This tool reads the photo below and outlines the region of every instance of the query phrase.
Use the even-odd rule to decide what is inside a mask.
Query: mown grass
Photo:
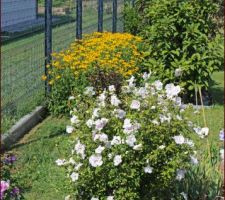
[[[205,109],[205,112],[207,127],[209,127],[209,133],[208,137],[207,137],[210,144],[213,144],[219,147],[222,143],[219,139],[219,133],[222,128],[223,130],[224,124],[224,111],[222,106],[216,105],[211,108],[209,108]],[[194,122],[195,122],[195,124],[201,127],[205,127],[204,121],[203,118],[203,111],[201,110],[200,109],[198,114],[194,114],[194,111],[196,110],[189,108],[186,112],[186,116]],[[199,147],[202,152],[207,151],[208,149],[207,138],[201,139],[196,135],[195,140],[196,145]]]
[[[224,73],[225,72],[221,71],[219,72],[215,72],[212,77],[214,81],[213,85],[210,88],[210,92],[212,96],[213,101],[213,105],[211,107],[207,108],[204,109],[205,112],[206,124],[209,128],[209,133],[208,140],[213,143],[220,144],[222,143],[220,142],[219,141],[219,132],[223,127],[224,129],[224,106],[223,102],[224,96]],[[195,123],[201,127],[204,127],[205,125],[203,118],[203,111],[200,107],[199,112],[200,113],[195,114],[194,112],[195,110],[191,108],[186,111],[186,116],[190,119],[192,119]],[[198,140],[202,142],[200,142],[201,148],[205,147],[207,145],[205,140]]]
[[[64,169],[55,165],[55,160],[64,158],[68,156],[73,145],[73,139],[76,133],[73,135],[66,134],[65,127],[69,122],[69,118],[59,118],[49,117],[36,127],[9,151],[13,152],[16,155],[18,160],[15,166],[14,175],[17,179],[19,184],[22,188],[25,199],[32,200],[59,200],[64,199],[64,197],[72,191],[73,185],[67,177]],[[207,125],[209,127],[210,131],[208,138],[209,142],[217,145],[219,150],[222,143],[219,139],[219,132],[224,126],[223,105],[217,103],[210,108],[205,109]],[[186,116],[200,126],[204,126],[201,110],[199,114],[194,114],[192,109],[188,109],[186,112]],[[221,92],[217,93],[222,99],[223,95],[223,72],[214,73],[214,78],[218,84],[213,87],[219,87]],[[199,139],[196,135],[195,142],[202,152],[207,150],[207,139]]]
[[[26,136],[17,144],[16,144],[12,150],[13,153],[15,153],[18,159],[15,169],[14,174],[17,179],[20,186],[22,187],[25,199],[34,200],[58,200],[63,199],[70,191],[72,186],[69,181],[65,175],[64,169],[59,167],[54,163],[57,158],[64,158],[69,152],[71,148],[71,136],[65,134],[66,119],[60,119],[48,117],[44,122],[39,125]]]

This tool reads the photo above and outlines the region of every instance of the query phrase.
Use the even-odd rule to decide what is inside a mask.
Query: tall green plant
[[[164,81],[164,83],[173,82],[178,83],[188,91],[189,90],[193,94],[195,83],[202,88],[207,89],[210,81],[212,72],[220,67],[223,62],[223,51],[222,38],[218,33],[217,26],[214,17],[218,10],[218,5],[211,0],[169,0],[137,0],[135,7],[133,12],[137,12],[139,16],[138,29],[140,35],[146,39],[148,50],[146,53],[146,59],[145,66],[155,71],[160,79]]]

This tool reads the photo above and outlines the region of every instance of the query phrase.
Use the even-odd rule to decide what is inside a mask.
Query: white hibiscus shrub
[[[103,200],[115,199],[120,200],[124,199],[129,200],[142,199],[142,200],[171,198],[180,199],[184,199],[184,195],[183,191],[176,191],[175,185],[182,181],[191,165],[198,163],[194,155],[194,145],[190,137],[194,132],[190,126],[190,122],[187,122],[182,115],[182,109],[181,100],[178,96],[181,88],[172,84],[167,84],[164,91],[161,81],[156,81],[150,84],[150,74],[144,74],[143,78],[141,82],[141,86],[137,87],[135,82],[135,78],[132,76],[122,88],[122,93],[116,96],[114,86],[111,86],[98,96],[94,96],[94,88],[88,87],[84,94],[77,97],[75,101],[78,106],[71,111],[71,125],[67,127],[68,133],[72,133],[76,137],[70,158],[67,160],[57,160],[60,166],[65,166],[68,171],[68,176],[74,186],[74,191],[72,199]]]

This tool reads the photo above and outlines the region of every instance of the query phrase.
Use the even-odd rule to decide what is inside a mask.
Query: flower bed
[[[123,79],[141,71],[141,63],[143,56],[141,52],[142,46],[142,42],[141,38],[127,33],[123,34],[119,33],[110,33],[107,32],[103,33],[95,33],[86,35],[83,40],[76,41],[66,50],[59,53],[53,53],[53,58],[52,67],[48,71],[50,79],[48,84],[52,85],[52,89],[48,105],[51,112],[55,114],[64,113],[67,111],[67,102],[68,96],[72,95],[76,96],[83,92],[84,88],[88,86],[90,81],[95,88],[96,86],[97,92],[101,92],[106,86],[113,84],[120,84]],[[42,76],[42,80],[46,80],[47,76]]]

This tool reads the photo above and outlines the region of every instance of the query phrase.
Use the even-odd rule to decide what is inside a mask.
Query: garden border
[[[2,135],[1,140],[1,150],[9,149],[15,143],[26,134],[39,123],[46,118],[47,114],[47,109],[43,106],[38,106],[30,113],[21,118],[15,125],[11,127],[9,131]]]

